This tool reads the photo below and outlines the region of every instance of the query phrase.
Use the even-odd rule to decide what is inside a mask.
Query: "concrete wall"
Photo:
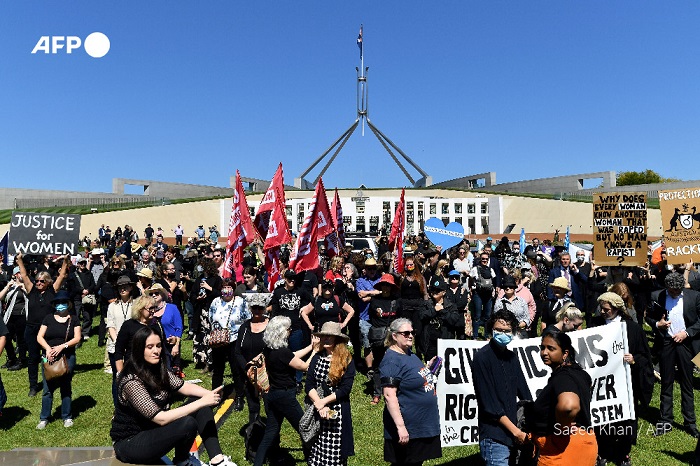
[[[127,196],[118,196],[112,193],[94,192],[68,191],[28,189],[18,188],[0,188],[0,209],[15,209],[15,199],[73,199],[78,198],[82,199],[89,198],[100,198],[129,197]]]
[[[574,194],[583,195],[591,195],[598,192],[646,192],[649,198],[658,198],[658,191],[661,190],[686,189],[696,189],[700,188],[700,180],[693,181],[684,181],[665,183],[646,184],[629,186],[617,186],[613,188],[603,188],[583,190]]]
[[[489,172],[485,173],[467,176],[436,183],[431,186],[434,188],[453,188],[472,189],[479,186],[479,181],[483,181],[483,186],[489,187],[496,184],[496,172]]]
[[[603,189],[609,189],[616,186],[616,173],[612,171],[582,174],[578,174],[563,176],[530,180],[508,183],[497,184],[490,187],[482,188],[487,191],[523,193],[555,194],[565,192],[580,192],[583,188],[583,181],[587,179],[597,179],[602,178]]]
[[[112,190],[114,194],[123,194],[125,184],[134,185],[143,187],[143,194],[158,197],[164,197],[174,199],[203,197],[222,196],[232,196],[234,190],[229,188],[179,183],[164,182],[149,180],[143,180],[119,178],[114,178],[112,182],[113,185]]]

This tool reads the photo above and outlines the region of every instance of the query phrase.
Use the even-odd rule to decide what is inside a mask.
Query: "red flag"
[[[340,250],[345,246],[345,240],[343,218],[342,207],[341,205],[337,188],[335,189],[334,200],[331,209],[331,213],[335,230],[330,235],[326,236],[325,242],[327,254],[332,258],[336,255],[340,254]]]
[[[275,285],[281,278],[280,273],[279,263],[280,247],[275,247],[265,251],[265,257],[264,266],[267,273],[268,281],[268,290],[273,293]]]
[[[403,273],[404,260],[403,257],[403,248],[405,224],[405,206],[404,199],[405,189],[402,189],[399,204],[396,209],[389,239],[389,247],[394,256],[394,268],[397,273]]]
[[[317,242],[319,237],[329,234],[332,230],[332,217],[323,185],[322,179],[320,179],[316,187],[315,193],[312,199],[310,208],[290,256],[289,268],[298,272],[317,268],[319,264],[318,251],[318,246]]]
[[[271,183],[261,201],[256,214],[254,224],[256,230],[264,242],[268,233],[270,219],[273,211],[280,197],[283,207],[286,203],[284,189],[284,185],[282,164],[280,163],[272,179]]]
[[[254,240],[254,232],[249,210],[239,171],[236,169],[236,181],[231,214],[230,218],[226,251],[225,266],[223,272],[223,278],[235,276],[235,268],[242,263],[243,258],[244,248]]]

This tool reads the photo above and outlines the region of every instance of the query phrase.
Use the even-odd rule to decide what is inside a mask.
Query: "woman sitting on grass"
[[[194,384],[188,384],[167,369],[162,353],[161,337],[151,327],[143,326],[133,335],[131,356],[118,378],[118,400],[110,434],[113,441],[116,458],[125,463],[140,464],[161,464],[161,458],[174,448],[173,464],[180,466],[201,466],[202,462],[188,453],[197,435],[201,436],[212,466],[236,466],[228,456],[224,456],[219,443],[217,430],[211,407],[220,403],[221,386],[211,391]],[[185,396],[197,397],[192,401],[174,409],[167,409],[175,392]]]

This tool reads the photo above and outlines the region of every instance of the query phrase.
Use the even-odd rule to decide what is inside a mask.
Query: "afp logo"
[[[93,32],[86,37],[83,42],[79,36],[41,36],[31,53],[35,54],[43,52],[45,54],[56,54],[61,53],[72,54],[74,50],[78,49],[82,46],[87,54],[94,58],[100,58],[106,55],[110,48],[110,40],[106,35],[100,32]]]

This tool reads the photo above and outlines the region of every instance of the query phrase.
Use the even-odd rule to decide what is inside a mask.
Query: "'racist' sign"
[[[10,242],[10,250],[16,253],[42,255],[76,255],[78,248],[81,216],[73,214],[52,214],[17,212],[13,212],[11,222],[9,238]]]
[[[696,262],[700,261],[700,212],[698,212],[700,205],[700,188],[694,189],[684,189],[659,191],[659,199],[667,258],[668,264],[683,264],[691,261]]]
[[[597,193],[593,195],[593,224],[595,259],[597,265],[604,266],[624,265],[629,266],[643,266],[647,259],[647,214],[646,193]]]

